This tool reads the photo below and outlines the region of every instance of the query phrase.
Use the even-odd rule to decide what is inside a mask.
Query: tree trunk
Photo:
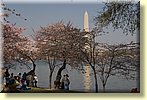
[[[52,80],[53,70],[50,71],[49,80],[49,89],[51,89],[52,85]]]
[[[62,76],[61,75],[62,71],[66,68],[66,60],[64,60],[62,67],[59,69],[57,74],[56,79],[58,81],[60,81]]]
[[[36,66],[35,62],[32,60],[31,60],[33,64],[33,69],[28,72],[27,74],[28,75],[26,76],[31,75],[30,85],[28,86],[33,86],[33,79],[35,74]]]
[[[103,84],[103,91],[105,94],[105,86],[107,85]]]
[[[56,79],[54,82],[55,88],[58,88],[59,90],[60,85],[60,81],[62,76],[61,75],[62,71],[66,68],[66,60],[64,60],[62,67],[58,70],[57,74]]]
[[[35,74],[36,66],[36,65],[33,61],[33,68],[32,70]]]
[[[98,91],[98,85],[96,72],[94,66],[92,68],[94,72],[95,85],[95,90],[97,94]]]
[[[31,60],[33,65],[33,69],[28,72],[27,75],[35,75],[36,65],[34,61],[32,60]]]

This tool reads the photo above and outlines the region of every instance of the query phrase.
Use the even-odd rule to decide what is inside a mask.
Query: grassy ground
[[[53,89],[39,88],[33,88],[35,87],[31,88],[31,90],[20,91],[22,92],[20,93],[87,93],[83,91],[81,91],[67,90],[55,89],[57,90]]]
[[[9,91],[5,89],[4,91],[1,91],[1,93],[94,93],[94,90],[93,92],[91,91],[81,91],[69,90],[55,89],[57,90],[53,89],[41,88],[30,87],[32,88],[29,90],[17,90]],[[140,91],[131,92],[129,91],[108,91],[105,93],[140,93]],[[99,93],[104,93],[101,91],[99,91]]]
[[[84,91],[79,91],[69,90],[55,89],[57,90],[53,89],[41,88],[30,87],[32,88],[29,90],[24,90],[14,91],[10,91],[12,92],[5,90],[7,91],[2,91],[2,93],[88,93]]]

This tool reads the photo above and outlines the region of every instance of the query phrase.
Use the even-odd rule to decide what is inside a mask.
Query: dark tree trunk
[[[28,72],[27,75],[35,75],[36,65],[34,61],[32,61],[33,65],[33,69]]]
[[[49,89],[51,89],[52,85],[51,86],[52,82],[52,78],[53,72],[51,69],[49,77]]]
[[[103,91],[105,94],[105,86],[107,85],[103,84]]]
[[[61,75],[62,71],[66,68],[66,60],[64,60],[62,67],[58,70],[57,74],[56,79],[54,82],[55,88],[59,88],[60,84],[60,81],[62,76]]]
[[[59,69],[56,77],[56,80],[60,81],[62,76],[61,75],[62,71],[66,68],[66,60],[64,60],[62,67]]]
[[[15,48],[15,49],[17,52],[25,57],[27,57],[30,61],[31,59],[31,61],[33,65],[33,69],[28,72],[27,75],[30,75],[35,74],[36,66],[35,62],[31,57],[26,54],[25,54],[21,51],[19,51],[19,50]]]
[[[94,72],[95,85],[95,91],[97,94],[98,90],[98,85],[96,72],[94,66],[92,66],[92,68]]]
[[[32,60],[31,60],[33,64],[33,69],[28,72],[27,74],[28,75],[26,76],[31,75],[30,86],[33,86],[33,79],[35,74],[36,66],[35,62]]]
[[[33,68],[32,70],[35,74],[36,66],[36,65],[33,61]]]

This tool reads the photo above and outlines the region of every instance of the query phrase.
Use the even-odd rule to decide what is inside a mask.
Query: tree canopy
[[[127,1],[129,2],[117,2],[113,1],[111,2],[106,2],[104,7],[102,11],[98,12],[98,17],[97,15],[94,19],[95,23],[95,25],[97,29],[107,27],[111,24],[114,29],[114,30],[119,29],[119,28],[123,30],[123,33],[127,35],[129,33],[133,34],[132,35],[137,32],[137,35],[140,29],[140,4],[139,0],[138,2]]]

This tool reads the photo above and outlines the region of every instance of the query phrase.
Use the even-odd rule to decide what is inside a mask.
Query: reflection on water
[[[84,77],[84,89],[86,90],[90,90],[91,88],[92,81],[90,76],[91,70],[89,66],[85,66],[84,68],[85,72]]]

